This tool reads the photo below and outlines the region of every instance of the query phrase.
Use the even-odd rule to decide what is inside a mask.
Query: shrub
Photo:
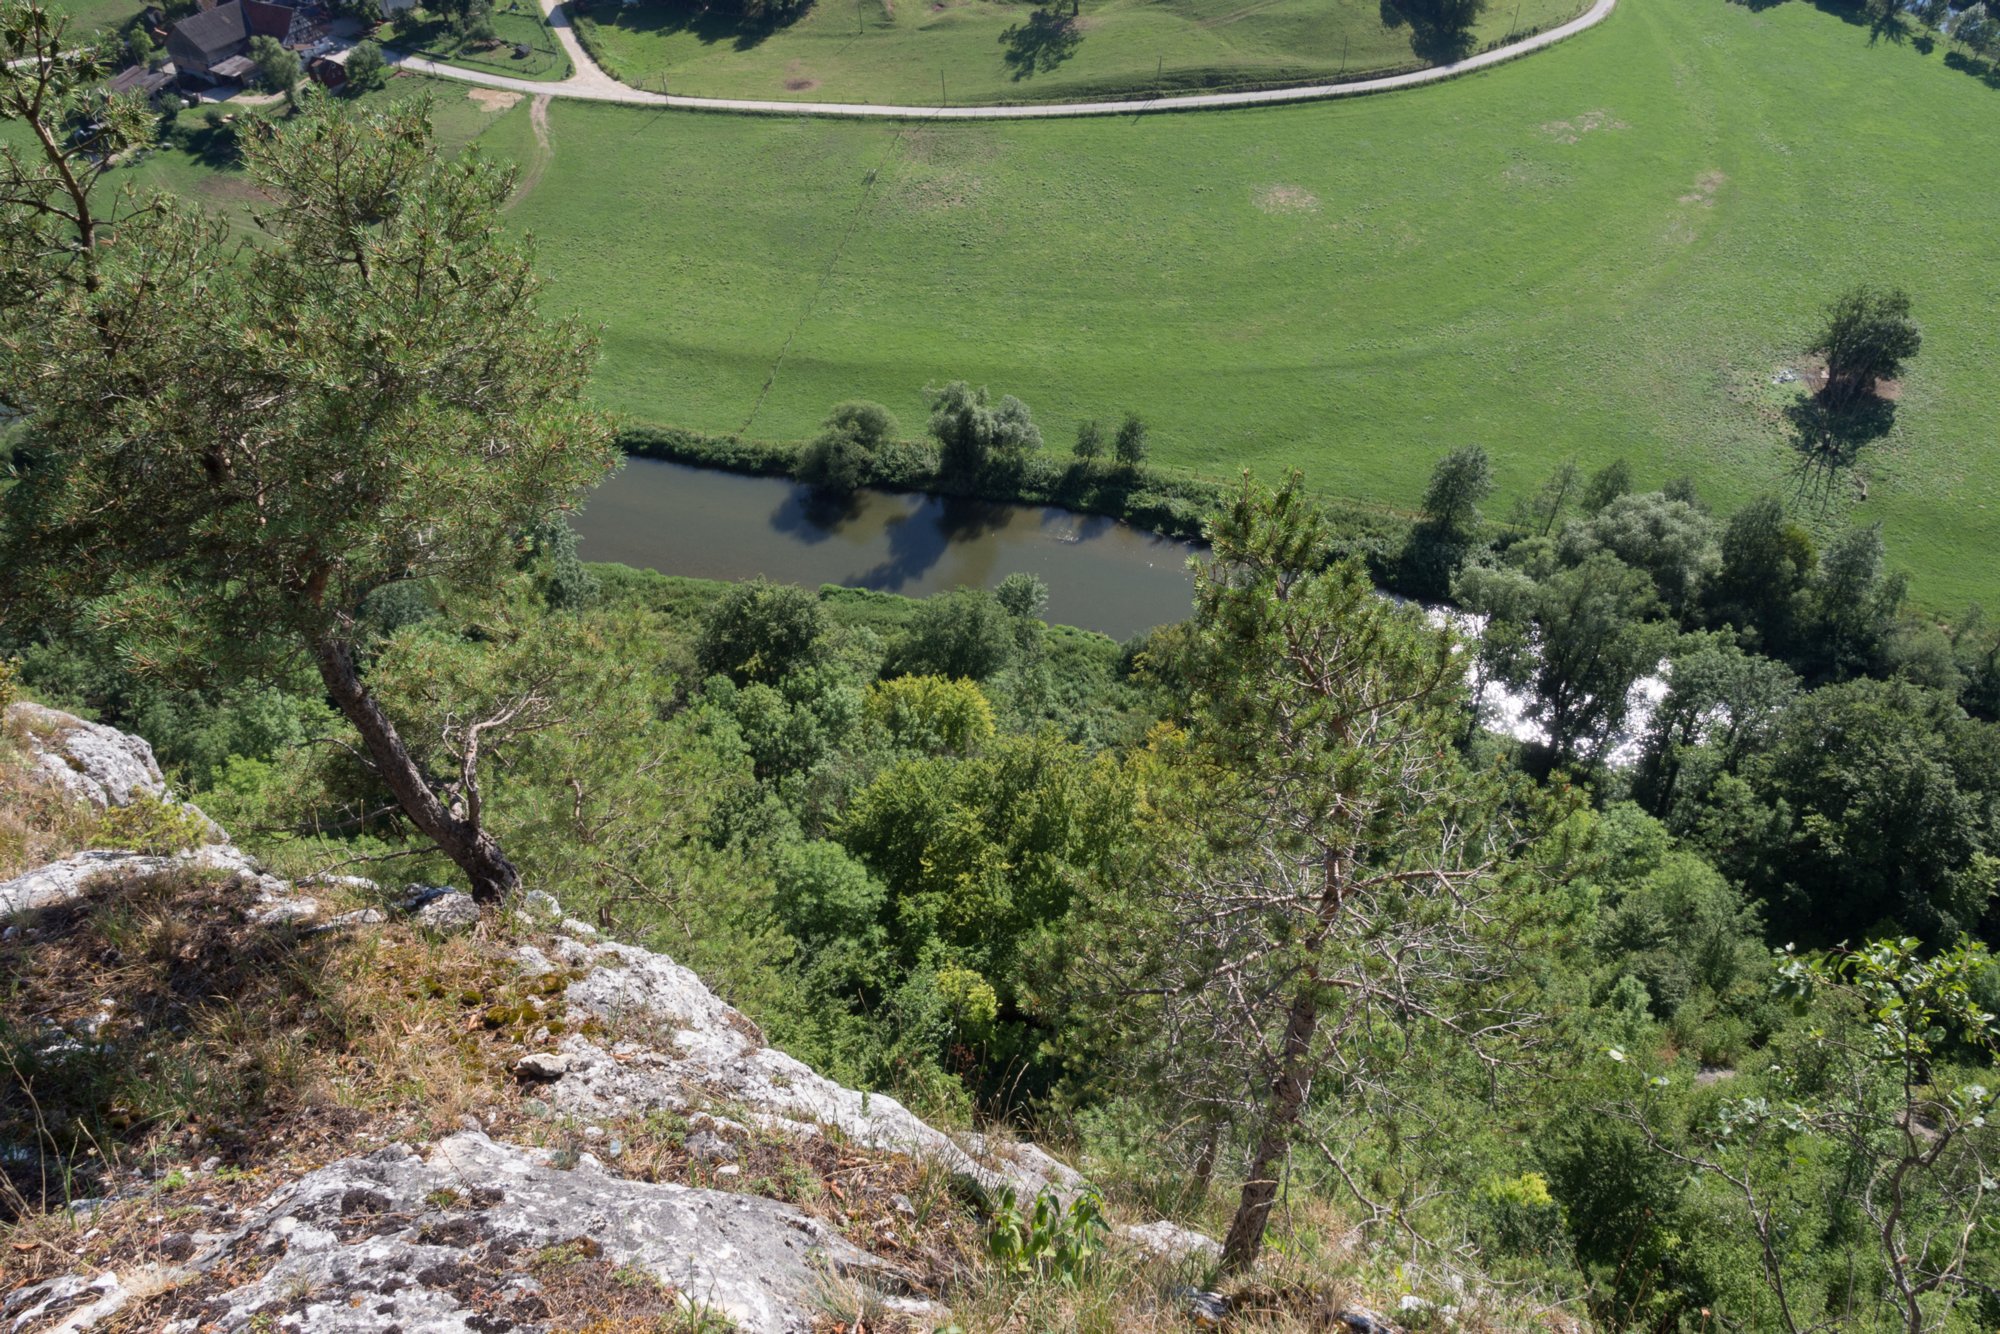
[[[863,704],[868,719],[884,729],[899,746],[935,753],[966,753],[991,738],[995,732],[993,711],[984,693],[971,680],[952,680],[938,675],[903,676],[871,686]]]
[[[938,970],[936,984],[939,995],[962,1036],[976,1039],[988,1032],[998,1016],[998,999],[993,987],[976,970],[955,966],[948,966]]]
[[[884,668],[884,676],[929,675],[977,680],[989,677],[1008,664],[1016,643],[1009,617],[990,593],[979,589],[960,589],[930,597],[920,606],[907,632],[893,649]]]
[[[100,817],[97,839],[109,846],[129,849],[153,856],[163,856],[200,847],[213,839],[212,829],[200,812],[191,806],[142,795],[126,806],[108,808]]]
[[[774,584],[761,578],[733,586],[705,617],[696,647],[696,657],[704,675],[723,674],[740,686],[755,682],[771,683],[821,660],[826,623],[823,609],[813,594],[797,586]]]
[[[837,844],[822,840],[788,845],[778,858],[774,880],[773,907],[789,933],[803,941],[814,942],[863,937],[874,922],[886,898],[886,889]]]
[[[1084,1277],[1108,1230],[1100,1199],[1093,1191],[1082,1194],[1065,1209],[1054,1193],[1045,1191],[1035,1199],[1031,1213],[1020,1206],[1013,1186],[1003,1188],[996,1200],[988,1234],[988,1254],[1002,1271],[1014,1275],[1037,1274],[1073,1288]]]

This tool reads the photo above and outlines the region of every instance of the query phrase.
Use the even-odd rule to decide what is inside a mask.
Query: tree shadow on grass
[[[1888,435],[1896,421],[1896,403],[1871,393],[1863,393],[1847,403],[1836,403],[1820,393],[1801,398],[1784,410],[1798,462],[1794,473],[1799,497],[1824,512],[1832,507],[1837,482],[1848,474],[1865,446]]]
[[[1924,26],[1896,0],[1811,0],[1815,8],[1850,25],[1867,29],[1870,43],[1910,44],[1921,54],[1929,55],[1944,38]],[[1963,50],[1948,50],[1943,60],[1947,67],[1976,78],[1991,88],[2000,89],[2000,61],[1983,61]],[[1785,0],[1730,0],[1754,12],[1760,12],[1789,2]],[[1967,7],[1961,4],[1954,7],[1961,10]]]
[[[1983,61],[1956,50],[1947,52],[1944,58],[1946,67],[1975,78],[1989,88],[2000,90],[2000,62]]]
[[[1014,25],[1003,32],[999,39],[1005,48],[1003,58],[1015,82],[1051,71],[1073,56],[1082,36],[1074,15],[1058,15],[1052,7],[1037,10],[1025,21]]]
[[[1474,11],[1460,0],[1379,0],[1380,21],[1391,30],[1409,28],[1412,53],[1428,64],[1441,65],[1453,63],[1472,53],[1477,41],[1472,24]]]
[[[794,24],[810,10],[811,4],[800,4],[781,12],[748,16],[691,0],[649,0],[629,6],[617,0],[589,0],[581,5],[571,0],[572,7],[601,24],[630,32],[662,36],[689,34],[706,46],[729,42],[737,51],[747,51]]]

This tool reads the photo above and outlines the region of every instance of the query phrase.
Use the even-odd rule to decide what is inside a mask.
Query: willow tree
[[[1463,669],[1450,635],[1376,594],[1357,562],[1328,566],[1329,533],[1295,477],[1274,495],[1248,488],[1212,526],[1213,559],[1198,571],[1194,644],[1184,665],[1195,684],[1184,735],[1158,738],[1148,770],[1156,859],[1110,907],[1093,950],[1134,1021],[1118,1040],[1173,1100],[1209,1104],[1196,1119],[1247,1135],[1247,1172],[1225,1246],[1224,1267],[1241,1271],[1256,1262],[1284,1167],[1322,1077],[1351,1100],[1390,1077],[1388,1064],[1413,1041],[1462,1041],[1487,1060],[1526,1031],[1532,1016],[1511,1004],[1509,917],[1500,888],[1509,831],[1452,747],[1462,729]]]
[[[425,102],[372,112],[337,111],[318,99],[288,125],[255,123],[244,144],[247,172],[263,197],[255,243],[237,246],[220,223],[165,197],[107,211],[120,222],[106,230],[61,130],[83,106],[94,71],[36,6],[0,7],[0,112],[27,122],[36,150],[5,159],[0,185],[0,234],[39,239],[7,250],[6,329],[0,336],[0,399],[21,421],[0,510],[0,608],[14,615],[74,618],[111,637],[136,669],[197,679],[239,679],[312,665],[408,820],[463,869],[477,898],[493,902],[517,886],[519,877],[479,817],[476,772],[481,745],[547,701],[514,700],[490,718],[463,720],[465,763],[453,773],[430,773],[412,755],[364,674],[363,602],[380,589],[416,580],[464,590],[491,586],[530,534],[612,466],[606,431],[580,401],[593,343],[578,325],[541,316],[529,250],[499,223],[514,173],[472,154],[448,161],[434,143]]]

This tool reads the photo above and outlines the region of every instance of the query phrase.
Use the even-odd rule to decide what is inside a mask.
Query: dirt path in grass
[[[736,113],[895,119],[1027,119],[1086,116],[1108,116],[1294,103],[1377,93],[1438,82],[1500,64],[1546,48],[1593,27],[1611,14],[1617,0],[1596,0],[1588,11],[1564,25],[1452,63],[1397,75],[1313,86],[1108,101],[1021,105],[925,106],[692,97],[649,92],[620,83],[597,66],[577,40],[561,0],[541,0],[553,31],[577,72],[562,82],[530,81],[481,73],[397,52],[386,53],[394,64],[407,70],[527,93],[624,104]]]
[[[535,95],[530,104],[529,117],[536,145],[534,158],[524,171],[508,204],[509,209],[533,192],[543,177],[552,159],[553,153],[549,130],[548,109],[552,97],[547,93]]]

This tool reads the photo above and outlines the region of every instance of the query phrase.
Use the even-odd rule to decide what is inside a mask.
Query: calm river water
[[[827,583],[920,596],[959,586],[994,587],[1009,574],[1025,571],[1042,577],[1051,589],[1048,619],[1122,638],[1188,616],[1194,586],[1185,562],[1203,548],[1139,531],[1112,520],[1055,509],[873,491],[860,492],[846,507],[819,504],[808,489],[781,478],[754,477],[634,457],[597,491],[576,521],[582,559],[622,563],[679,575],[726,580],[758,576],[811,587]]]
[[[760,576],[810,587],[828,583],[921,596],[963,585],[994,587],[1009,574],[1026,570],[1050,585],[1049,619],[1121,638],[1188,616],[1194,583],[1185,563],[1203,547],[1151,535],[1114,521],[1051,508],[996,504],[899,493],[862,492],[845,508],[818,505],[809,490],[784,479],[754,477],[636,458],[600,488],[576,522],[582,558],[650,568],[673,574],[724,580]],[[1617,768],[1636,759],[1640,738],[1667,686],[1662,671],[1633,686],[1625,729],[1607,739],[1606,758]],[[1492,681],[1483,691],[1482,723],[1525,742],[1542,738],[1528,696]],[[1439,606],[1427,613],[1476,641],[1482,627],[1480,619]]]

